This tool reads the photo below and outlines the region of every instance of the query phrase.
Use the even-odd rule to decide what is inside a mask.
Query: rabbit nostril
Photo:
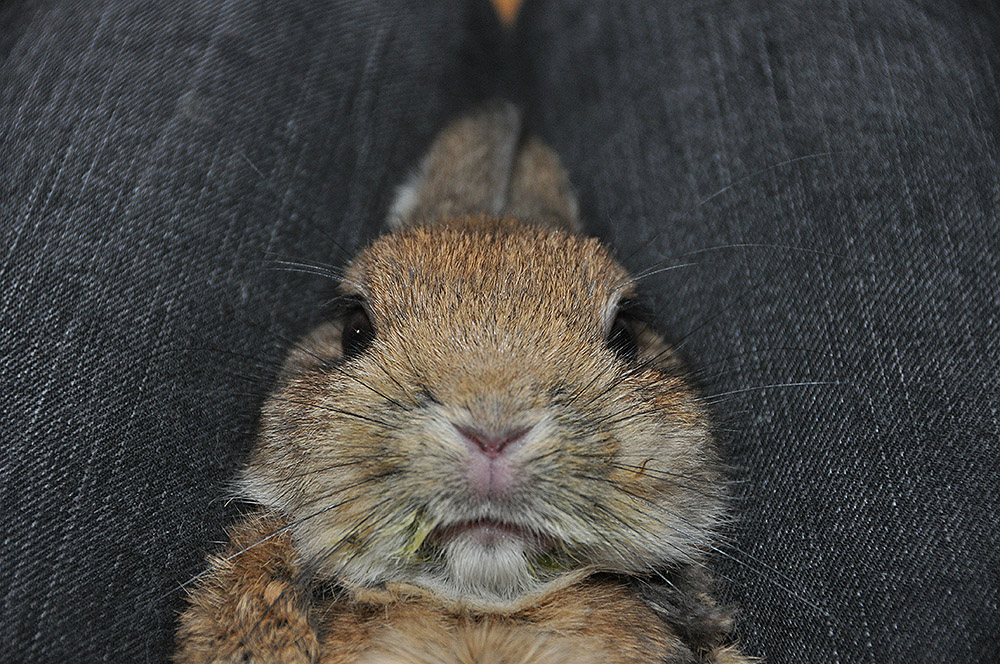
[[[502,454],[507,447],[523,438],[530,429],[526,428],[492,434],[464,427],[454,426],[465,439],[473,444],[490,458],[496,458]]]

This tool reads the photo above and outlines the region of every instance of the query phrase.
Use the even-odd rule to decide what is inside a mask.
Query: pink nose
[[[524,438],[530,429],[522,429],[504,432],[495,435],[469,428],[456,426],[456,428],[469,443],[473,444],[474,448],[479,450],[492,460],[499,457],[508,447]]]

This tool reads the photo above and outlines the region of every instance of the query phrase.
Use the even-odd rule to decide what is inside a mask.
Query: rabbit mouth
[[[418,585],[424,583],[450,597],[505,603],[536,589],[543,580],[539,575],[550,576],[552,570],[538,565],[547,558],[554,545],[552,538],[533,529],[515,522],[482,518],[448,523],[436,527],[427,537],[428,544],[439,553],[417,579]]]
[[[553,543],[551,538],[536,531],[518,524],[488,519],[478,519],[439,526],[432,531],[430,538],[441,545],[459,539],[470,540],[485,548],[491,548],[500,546],[513,540],[520,544],[526,552],[537,554],[550,549]]]

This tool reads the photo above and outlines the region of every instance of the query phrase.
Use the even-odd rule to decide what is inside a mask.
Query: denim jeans
[[[734,516],[713,558],[725,600],[740,608],[738,634],[746,652],[777,662],[994,661],[1000,652],[1000,529],[997,513],[1000,484],[1000,214],[1000,14],[987,3],[894,2],[622,2],[527,1],[515,32],[503,34],[484,0],[169,2],[53,0],[0,7],[0,506],[0,636],[6,661],[165,661],[186,582],[201,570],[235,512],[230,481],[252,442],[256,414],[287,345],[322,317],[330,283],[315,275],[280,269],[283,259],[339,265],[379,230],[394,191],[447,118],[498,92],[519,100],[531,124],[560,154],[578,191],[585,223],[637,273],[664,329],[687,359],[712,405],[730,463]]]

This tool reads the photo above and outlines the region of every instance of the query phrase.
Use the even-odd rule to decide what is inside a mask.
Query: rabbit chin
[[[473,533],[465,533],[454,537],[443,546],[444,573],[435,583],[447,594],[457,597],[478,597],[485,600],[508,601],[536,589],[542,584],[533,571],[526,542],[516,537],[484,538]]]

